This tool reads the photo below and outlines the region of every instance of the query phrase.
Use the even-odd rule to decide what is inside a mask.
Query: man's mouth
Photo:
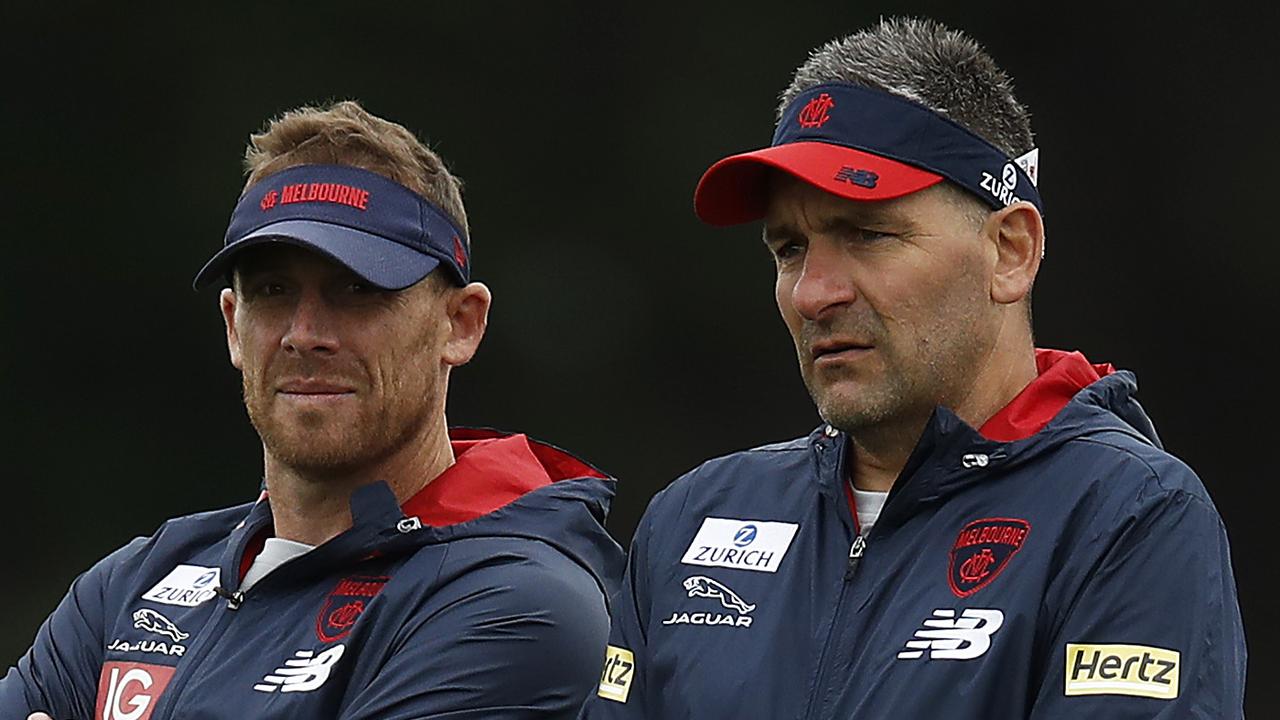
[[[852,340],[827,339],[813,343],[810,348],[811,358],[815,363],[824,362],[831,362],[854,359],[863,355],[874,348],[870,344]]]
[[[317,379],[291,379],[278,384],[276,388],[276,393],[289,398],[305,400],[309,399],[320,400],[336,398],[355,394],[355,390],[351,385],[339,382]]]

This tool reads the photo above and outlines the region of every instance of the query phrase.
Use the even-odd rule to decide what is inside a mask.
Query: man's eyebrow
[[[259,282],[278,274],[282,267],[281,265],[256,262],[249,266],[241,266],[237,264],[233,269],[233,277],[242,283]]]
[[[240,255],[234,265],[236,271],[244,274],[253,275],[278,271],[287,265],[286,260],[278,253],[266,248],[250,248]]]
[[[866,229],[870,226],[883,224],[887,219],[874,214],[860,214],[852,216],[839,216],[827,219],[819,226],[819,232],[826,234],[851,234]]]
[[[241,263],[237,263],[235,267],[236,271],[244,275],[249,276],[259,275],[278,271],[283,265],[279,263],[265,262],[260,260],[256,260],[250,264]]]
[[[797,228],[789,224],[782,224],[784,225],[770,226],[766,225],[763,229],[762,234],[762,239],[765,245],[775,245],[790,240],[803,239],[803,234]]]
[[[868,229],[881,228],[887,225],[906,228],[915,227],[910,218],[899,212],[877,207],[851,208],[846,212],[823,220],[816,228],[817,232],[824,234],[841,233],[846,234]],[[805,239],[805,233],[789,222],[773,226],[765,226],[762,232],[763,242],[768,246],[791,240]]]
[[[827,220],[822,227],[823,231],[856,229],[888,225],[903,226],[914,226],[910,215],[890,202],[857,203],[846,207],[843,212]]]

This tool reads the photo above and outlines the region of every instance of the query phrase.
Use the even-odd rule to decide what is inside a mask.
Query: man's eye
[[[285,291],[285,287],[283,283],[271,281],[264,281],[254,285],[254,294],[258,296],[263,296],[267,297],[283,295]]]
[[[802,253],[804,249],[800,243],[789,241],[770,247],[772,253],[777,260],[785,260],[793,258]]]
[[[893,233],[886,232],[864,228],[860,228],[855,232],[850,235],[850,240],[856,243],[867,244],[872,244],[894,237]]]
[[[363,295],[378,293],[381,289],[371,284],[364,281],[353,281],[347,284],[347,291],[352,294]]]

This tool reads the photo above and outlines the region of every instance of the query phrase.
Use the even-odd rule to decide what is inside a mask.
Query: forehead
[[[927,190],[891,200],[852,200],[833,194],[786,174],[774,172],[768,180],[768,207],[764,215],[765,232],[801,224],[816,225],[839,219],[849,222],[909,222],[923,210],[922,201],[927,205]]]
[[[768,188],[768,208],[764,216],[764,241],[768,242],[775,238],[792,238],[814,232],[821,233],[847,231],[860,228],[897,233],[950,234],[974,227],[973,217],[953,195],[954,190],[945,182],[890,200],[853,200],[838,196],[783,173],[772,172]]]

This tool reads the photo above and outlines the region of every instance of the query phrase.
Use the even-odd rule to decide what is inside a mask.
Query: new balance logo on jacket
[[[311,650],[298,650],[293,658],[285,661],[283,666],[266,675],[260,683],[254,685],[253,689],[260,692],[308,692],[319,688],[329,678],[332,668],[342,657],[346,646],[340,644],[319,653]]]
[[[923,657],[927,653],[929,659],[946,660],[969,660],[980,657],[990,649],[993,635],[1004,624],[1004,614],[998,609],[965,609],[958,619],[955,610],[940,609],[934,611],[932,618],[925,620],[922,628],[916,631],[914,637],[906,642],[905,649],[897,654],[898,659],[915,659]]]

